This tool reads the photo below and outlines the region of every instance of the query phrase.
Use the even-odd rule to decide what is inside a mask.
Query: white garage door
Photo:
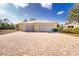
[[[31,26],[25,26],[24,29],[24,31],[31,32],[29,31],[34,31],[34,28]]]
[[[52,29],[52,26],[47,26],[41,25],[40,27],[40,31],[52,31],[53,27]]]

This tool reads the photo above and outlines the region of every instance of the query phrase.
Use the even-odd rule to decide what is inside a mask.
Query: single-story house
[[[59,23],[50,21],[46,21],[34,20],[36,21],[31,21],[20,23],[16,25],[16,29],[18,29],[22,31],[39,31],[37,32],[42,31],[52,31],[55,27],[56,29],[58,24]]]
[[[65,23],[64,28],[79,28],[79,23],[72,23],[68,24],[66,24]]]

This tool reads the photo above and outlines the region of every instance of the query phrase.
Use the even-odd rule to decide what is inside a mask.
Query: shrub
[[[2,29],[2,23],[0,23],[0,29]]]
[[[63,32],[72,33],[79,33],[79,28],[66,28],[62,30]]]
[[[51,31],[56,32],[60,31],[59,30],[55,28]]]
[[[75,28],[74,31],[74,32],[79,33],[79,28]]]
[[[5,23],[0,23],[0,30],[3,29],[15,29],[15,26],[12,22],[11,24]]]

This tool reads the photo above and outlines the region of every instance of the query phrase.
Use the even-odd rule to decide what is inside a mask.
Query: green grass
[[[13,29],[8,29],[6,30],[0,30],[0,35],[5,34],[12,33],[13,32],[17,32],[17,30]]]

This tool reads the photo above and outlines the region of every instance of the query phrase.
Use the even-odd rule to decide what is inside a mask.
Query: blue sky
[[[39,20],[43,20],[54,21],[61,23],[63,23],[67,21],[68,12],[72,7],[73,9],[74,4],[70,3],[21,3],[23,4],[19,3],[8,3],[4,4],[0,4],[0,17],[1,19],[8,18],[11,22],[16,23],[23,21],[25,19],[35,18]]]

